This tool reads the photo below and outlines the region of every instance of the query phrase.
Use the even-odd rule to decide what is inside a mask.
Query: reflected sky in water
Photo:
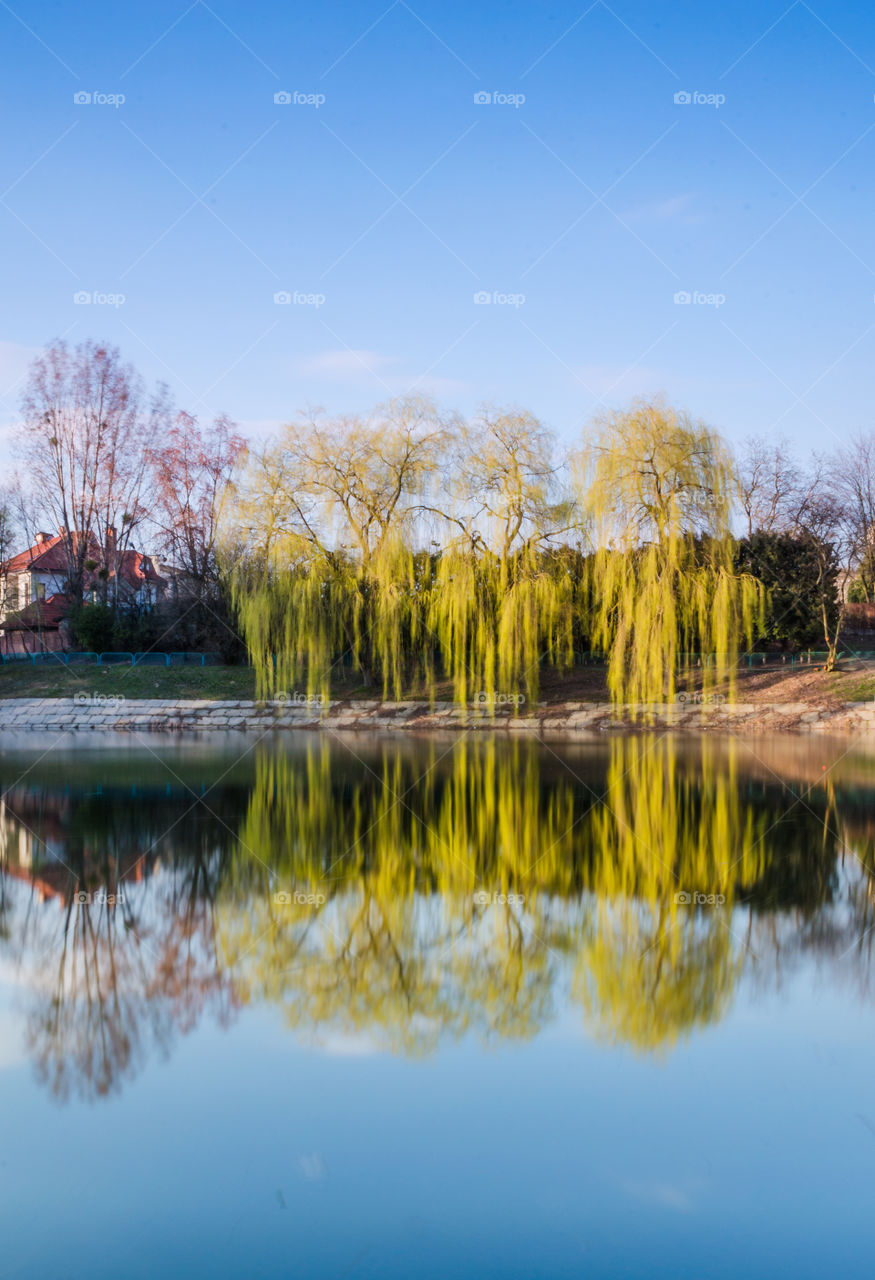
[[[688,741],[646,736],[557,745],[473,737],[390,738],[328,734],[262,739],[3,740],[0,752],[0,1065],[4,1094],[1,1276],[691,1276],[869,1274],[875,1141],[871,1080],[875,1039],[875,756],[863,744],[798,738]]]

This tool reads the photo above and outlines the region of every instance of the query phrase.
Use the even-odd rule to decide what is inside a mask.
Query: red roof
[[[35,600],[20,610],[9,614],[5,621],[0,626],[1,630],[54,630],[58,628],[62,620],[68,616],[72,603],[68,597],[61,593],[56,593],[43,600]]]
[[[15,574],[31,569],[49,572],[65,571],[67,566],[66,555],[60,533],[42,543],[36,543],[27,550],[11,558],[5,566],[7,574]]]
[[[121,576],[133,584],[137,584],[142,581],[146,581],[163,584],[167,581],[157,571],[151,558],[133,549],[129,549],[123,552],[120,570]]]
[[[58,534],[32,546],[27,550],[11,558],[4,566],[8,576],[30,571],[65,574],[68,566],[64,537]],[[166,580],[156,571],[151,558],[136,550],[129,548],[122,553],[119,571],[122,580],[135,587],[146,581],[162,585]],[[99,562],[103,560],[104,552],[94,535],[89,536],[89,558]],[[96,571],[92,574],[86,574],[85,583],[86,590],[100,580]],[[111,570],[110,579],[115,575]]]

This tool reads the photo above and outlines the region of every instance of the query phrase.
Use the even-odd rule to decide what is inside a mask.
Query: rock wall
[[[160,731],[164,732],[230,730],[265,732],[273,729],[392,730],[477,730],[566,735],[645,728],[701,731],[764,732],[783,731],[810,732],[875,730],[875,703],[835,703],[820,708],[807,703],[704,703],[684,702],[615,708],[603,703],[565,703],[527,708],[529,714],[448,703],[357,701],[314,705],[308,703],[194,700],[134,700],[104,695],[80,696],[68,699],[10,699],[0,701],[0,731]]]

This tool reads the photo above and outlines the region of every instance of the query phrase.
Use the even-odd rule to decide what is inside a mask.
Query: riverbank
[[[433,704],[416,688],[398,703],[374,698],[351,671],[338,679],[327,706],[296,692],[271,702],[256,701],[254,672],[248,667],[48,667],[10,664],[0,667],[0,730],[38,730],[205,731],[230,729],[263,732],[273,729],[489,730],[538,735],[594,734],[642,727],[688,731],[801,732],[853,732],[875,726],[875,672],[871,664],[846,660],[839,671],[830,674],[812,665],[770,664],[740,670],[733,703],[712,691],[705,700],[692,684],[672,702],[618,709],[609,702],[603,667],[576,667],[569,671],[542,670],[539,702],[532,706],[519,696],[463,706],[453,700],[449,683],[438,687]]]
[[[276,730],[413,731],[485,731],[538,736],[596,734],[644,728],[690,732],[875,732],[875,702],[835,701],[818,707],[807,701],[779,702],[700,702],[682,695],[673,703],[614,708],[602,702],[569,702],[523,708],[468,706],[447,702],[336,701],[323,705],[308,702],[195,699],[158,700],[82,694],[72,698],[34,699],[6,699],[0,703],[0,732],[187,732],[240,731],[264,733]]]
[[[147,701],[162,705],[182,700],[253,704],[256,698],[255,670],[244,665],[175,666],[70,664],[17,662],[0,664],[0,706],[11,700],[35,699],[110,698],[125,701]],[[875,664],[846,658],[835,673],[826,673],[815,664],[770,661],[761,665],[756,654],[751,667],[744,660],[738,671],[735,694],[738,703],[809,703],[809,709],[875,699]],[[582,665],[566,670],[542,667],[538,700],[541,707],[557,708],[572,704],[610,704],[604,666]],[[360,674],[341,667],[332,672],[330,698],[340,704],[357,702],[371,707],[379,691],[363,685]],[[403,689],[403,701],[420,704],[429,702],[429,693],[419,684]],[[453,702],[453,685],[447,680],[438,683],[432,694],[440,704]],[[699,672],[695,671],[678,697],[695,697]],[[299,697],[305,683],[288,692],[289,701]]]

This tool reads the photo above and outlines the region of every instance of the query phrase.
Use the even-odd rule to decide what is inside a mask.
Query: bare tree
[[[804,521],[800,529],[800,535],[808,539],[814,554],[818,570],[816,589],[816,605],[820,615],[827,655],[825,670],[833,671],[837,665],[839,644],[846,611],[846,591],[844,587],[856,563],[855,543],[847,509],[839,496],[825,485],[821,485],[806,509]]]
[[[9,585],[8,562],[14,553],[18,530],[15,495],[9,486],[3,486],[0,490],[0,619],[4,618],[7,614],[18,606],[18,599],[12,599]]]
[[[137,527],[148,512],[146,449],[164,412],[160,399],[145,411],[142,382],[130,366],[122,362],[118,350],[89,340],[74,349],[57,340],[33,363],[23,401],[23,420],[16,439],[30,485],[62,535],[67,564],[67,587],[73,599],[81,601],[87,572],[100,567],[105,581],[112,582],[117,603],[120,563]]]
[[[148,451],[148,462],[153,471],[155,503],[152,519],[158,527],[165,550],[177,568],[181,569],[199,593],[216,574],[215,554],[221,514],[233,482],[235,471],[245,451],[245,442],[226,417],[218,417],[209,428],[201,427],[194,416],[183,411],[178,414],[158,445]]]
[[[792,456],[788,442],[782,437],[772,444],[752,435],[745,442],[736,461],[740,503],[749,538],[756,532],[797,534],[805,522],[806,513],[820,486],[822,468],[816,463],[807,471],[802,469]]]
[[[858,433],[832,457],[829,469],[830,484],[837,504],[841,509],[854,570],[865,594],[866,603],[871,603],[875,597],[875,433]]]

